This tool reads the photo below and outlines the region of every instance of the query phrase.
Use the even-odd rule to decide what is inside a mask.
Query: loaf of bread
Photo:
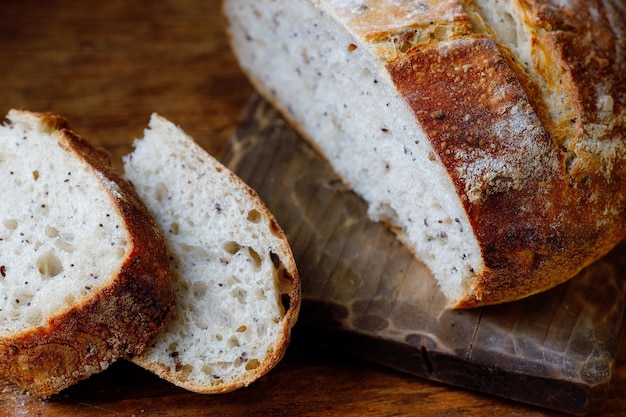
[[[11,110],[0,130],[0,292],[0,374],[37,396],[48,397],[72,384],[104,369],[118,358],[134,356],[142,351],[148,339],[161,328],[173,307],[173,296],[168,256],[162,235],[131,186],[112,172],[108,158],[70,130],[66,121],[59,116]]]
[[[273,368],[284,355],[300,306],[300,283],[294,259],[284,234],[275,219],[253,190],[199,146],[177,126],[157,115],[153,115],[142,139],[135,141],[133,152],[124,157],[125,176],[132,183],[163,231],[169,252],[174,280],[176,312],[165,328],[159,332],[142,354],[134,358],[134,362],[177,385],[192,391],[203,393],[222,393],[248,385]]]
[[[515,300],[545,290],[567,280],[616,245],[625,236],[626,178],[626,6],[623,0],[559,1],[435,0],[225,0],[224,7],[225,23],[236,58],[254,86],[326,157],[346,183],[368,203],[370,217],[390,224],[399,237],[432,271],[451,307],[472,307]]]

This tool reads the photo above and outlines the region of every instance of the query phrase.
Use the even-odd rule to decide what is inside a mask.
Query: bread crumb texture
[[[120,222],[117,209],[102,189],[102,184],[91,167],[58,145],[58,131],[52,131],[35,117],[12,111],[7,122],[0,127],[0,201],[0,272],[0,337],[45,325],[51,318],[84,302],[91,294],[108,285],[117,272],[129,249],[127,231]]]
[[[292,298],[297,278],[292,256],[283,234],[253,191],[201,148],[179,128],[154,114],[143,139],[135,141],[135,151],[124,159],[125,174],[145,202],[163,231],[171,258],[176,298],[176,314],[136,362],[178,385],[198,392],[222,392],[246,385],[273,366],[283,354],[298,297]]]

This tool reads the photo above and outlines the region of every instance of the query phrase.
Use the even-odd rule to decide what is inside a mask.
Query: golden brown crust
[[[475,272],[467,298],[456,301],[455,307],[473,307],[515,300],[547,289],[568,279],[606,253],[626,235],[626,93],[626,4],[621,0],[596,0],[487,2],[482,0],[406,1],[373,0],[357,3],[332,0],[307,0],[322,13],[330,15],[353,36],[354,43],[336,48],[367,47],[378,64],[386,67],[399,93],[413,111],[436,151],[431,157],[445,166],[469,218],[481,250],[484,268]],[[515,18],[520,29],[511,45],[490,28],[489,18],[479,14],[495,3],[509,7]],[[282,113],[319,150],[317,145],[259,79],[247,73],[257,90]],[[527,62],[515,55],[527,50]]]
[[[147,341],[165,322],[167,316],[174,307],[168,256],[161,233],[139,199],[132,187],[109,169],[110,163],[103,153],[70,131],[65,119],[49,114],[41,114],[41,120],[57,133],[59,145],[86,163],[101,180],[110,197],[118,208],[120,217],[124,220],[130,237],[129,250],[117,277],[112,280],[110,285],[94,294],[83,303],[72,308],[53,318],[45,325],[0,340],[0,372],[9,379],[35,395],[45,398],[105,368],[120,357],[131,357],[141,352]]]
[[[485,271],[477,271],[471,297],[459,302],[457,308],[504,302],[542,291],[570,278],[582,268],[603,255],[622,239],[626,231],[624,218],[626,171],[619,159],[624,157],[624,97],[620,90],[625,83],[626,68],[623,51],[616,46],[622,43],[610,29],[605,10],[600,2],[594,2],[604,25],[592,26],[583,23],[591,19],[588,5],[577,4],[578,8],[569,10],[531,2],[528,11],[536,25],[545,31],[537,41],[551,66],[537,67],[549,81],[557,78],[565,84],[570,108],[562,110],[569,118],[549,120],[538,87],[529,84],[530,78],[513,65],[505,47],[480,35],[471,35],[413,47],[402,57],[387,62],[387,67],[398,89],[412,108],[456,186],[483,251]],[[477,172],[476,164],[487,163],[487,158],[513,168],[520,156],[527,157],[530,151],[538,163],[500,177],[492,175],[496,166]],[[524,129],[515,129],[516,123],[523,123]],[[524,118],[512,113],[522,111]]]

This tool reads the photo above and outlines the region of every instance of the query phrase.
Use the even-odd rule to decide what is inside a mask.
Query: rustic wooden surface
[[[140,137],[151,113],[157,112],[180,125],[212,154],[219,156],[253,90],[238,69],[222,33],[218,0],[195,0],[75,2],[64,0],[0,0],[0,113],[4,115],[11,108],[57,112],[67,117],[77,132],[109,150],[119,167],[119,156],[128,150],[133,138]],[[559,414],[422,380],[349,358],[315,350],[305,343],[296,328],[292,345],[285,359],[269,374],[248,388],[225,395],[206,396],[185,392],[128,363],[118,363],[105,372],[69,389],[53,401],[42,401],[22,393],[0,378],[0,416],[194,416],[205,415],[228,416],[252,415],[279,416],[385,415],[460,416],[555,416]],[[626,346],[622,344],[604,416],[626,416]]]
[[[384,225],[368,220],[366,203],[345,187],[327,162],[316,153],[269,103],[256,97],[251,102],[222,158],[224,163],[255,189],[275,215],[289,239],[300,273],[303,299],[299,325],[308,329],[303,335],[313,335],[311,343],[324,344],[324,348],[352,352],[360,358],[428,379],[577,415],[601,411],[604,405],[619,344],[626,300],[626,245],[622,245],[566,283],[526,299],[494,306],[464,310],[451,310],[429,271]]]

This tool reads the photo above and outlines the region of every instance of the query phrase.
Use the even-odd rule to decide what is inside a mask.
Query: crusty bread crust
[[[58,141],[58,145],[76,158],[83,161],[100,181],[103,188],[114,203],[131,239],[123,264],[110,285],[90,295],[88,299],[56,316],[44,325],[0,338],[0,373],[32,394],[46,398],[77,382],[104,369],[118,358],[123,357],[129,358],[141,352],[150,336],[161,328],[173,307],[173,298],[168,256],[161,233],[130,185],[112,172],[108,158],[104,152],[97,150],[70,130],[66,120],[53,114],[39,114],[23,112],[26,116],[39,118],[41,123],[46,125]]]
[[[386,63],[391,75],[429,136],[461,195],[483,253],[486,268],[477,274],[470,297],[459,302],[458,308],[509,301],[550,288],[568,279],[613,248],[626,234],[625,200],[626,168],[619,160],[625,156],[626,104],[620,91],[626,83],[626,54],[616,45],[625,41],[615,36],[626,31],[624,5],[609,10],[603,2],[571,2],[571,8],[561,8],[555,3],[529,2],[527,25],[547,29],[537,40],[538,48],[548,57],[537,69],[552,89],[562,79],[569,97],[571,110],[558,118],[549,118],[546,108],[550,106],[505,46],[481,34],[468,34],[452,44],[435,44],[407,51],[407,55]],[[542,162],[518,173],[512,180],[520,183],[501,191],[497,182],[484,182],[477,202],[468,192],[476,178],[467,178],[467,163],[458,156],[470,154],[477,148],[506,165],[513,165],[521,158],[530,157]],[[522,131],[511,130],[504,136],[490,137],[484,133],[486,126],[510,123],[510,108],[521,107],[528,118]],[[600,106],[599,91],[614,100],[609,114]],[[421,97],[441,98],[430,102],[410,93],[417,90],[422,92]],[[531,139],[536,153],[531,156],[526,145]],[[421,78],[407,67],[419,65]],[[507,94],[498,101],[498,92],[506,85]],[[591,10],[600,11],[600,19],[591,19]],[[615,33],[609,20],[614,12],[614,19]],[[594,132],[594,126],[602,126],[602,130]]]
[[[354,2],[306,1],[321,15],[333,18],[337,25],[329,32],[341,30],[352,35],[352,44],[332,46],[338,50],[368,50],[384,78],[389,77],[397,91],[410,108],[434,149],[431,160],[443,165],[455,187],[481,251],[482,267],[473,269],[464,297],[451,300],[451,307],[464,308],[511,301],[544,291],[570,278],[614,247],[626,234],[626,144],[626,97],[623,92],[626,81],[626,7],[623,1],[510,2],[519,25],[529,37],[528,62],[523,62],[515,49],[521,50],[523,41],[508,42],[481,9],[491,7],[484,0],[408,1],[369,0],[357,7]],[[321,152],[313,133],[302,128],[291,107],[285,104],[285,97],[268,87],[255,69],[241,64],[256,89],[283,114]],[[231,40],[236,55],[245,46],[235,41],[231,31]],[[227,31],[243,29],[231,27],[227,10]],[[315,37],[316,26],[308,29],[309,36]],[[270,48],[274,41],[264,40]],[[256,69],[264,65],[256,61]]]
[[[469,307],[480,304],[509,301],[547,289],[575,275],[581,268],[603,255],[623,238],[625,230],[623,213],[624,203],[622,189],[626,172],[619,166],[615,167],[612,180],[606,180],[598,155],[578,155],[576,175],[568,171],[565,154],[552,141],[552,136],[535,112],[515,74],[492,40],[480,37],[466,37],[453,44],[451,53],[443,52],[440,46],[425,47],[387,65],[400,92],[406,98],[437,151],[437,157],[446,167],[462,199],[483,252],[485,268],[477,273],[470,298],[459,303],[458,307]],[[474,176],[475,153],[484,152],[506,166],[515,166],[520,159],[531,156],[536,163],[525,167],[510,178],[494,178],[490,181]],[[515,130],[512,126],[506,135],[485,133],[489,126],[512,124],[510,110],[514,108],[523,113],[524,130]],[[414,65],[430,70],[417,73],[406,69]],[[602,221],[608,208],[617,215]],[[423,92],[420,96],[410,94],[415,88]],[[498,97],[494,89],[507,89]]]

